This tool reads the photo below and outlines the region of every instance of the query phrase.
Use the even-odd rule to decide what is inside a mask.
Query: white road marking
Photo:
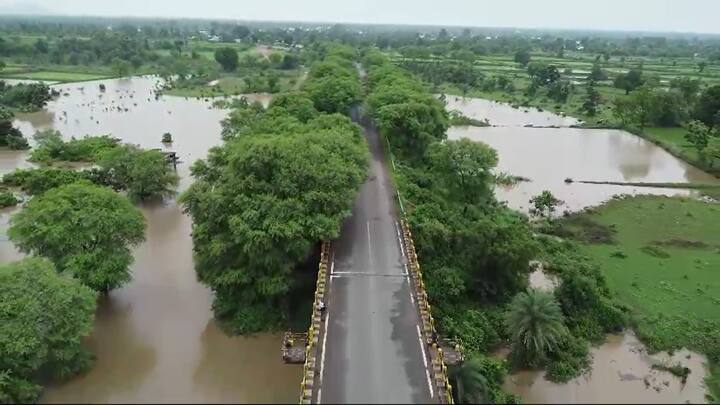
[[[409,293],[411,301],[411,303],[414,305],[415,304],[413,295],[411,290],[410,289]]]
[[[368,249],[369,259],[371,267],[373,267],[373,261],[372,246],[370,228],[370,223],[368,220],[366,223],[367,227],[368,245]]]
[[[318,396],[317,403],[319,404],[321,403],[322,395],[322,390],[320,387],[318,390]]]
[[[423,362],[424,364],[427,381],[430,392],[431,397],[434,397],[434,389],[433,389],[429,371],[427,362],[427,358],[420,330],[419,325],[416,325],[416,329],[422,353]]]
[[[325,357],[326,349],[327,335],[328,329],[329,313],[326,309],[324,328],[323,338],[322,351],[321,360],[320,373],[319,386],[322,387],[324,372]],[[320,403],[321,397],[321,389],[319,389],[318,394],[318,403]]]

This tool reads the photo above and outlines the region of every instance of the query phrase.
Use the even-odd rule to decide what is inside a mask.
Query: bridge
[[[311,325],[307,334],[286,334],[283,346],[283,358],[289,362],[304,362],[304,374],[301,386],[301,403],[452,403],[452,389],[447,378],[447,365],[463,361],[459,346],[437,336],[410,230],[396,208],[396,197],[402,214],[402,202],[391,181],[379,135],[370,125],[365,125],[365,134],[371,153],[370,172],[355,201],[352,216],[343,223],[339,240],[323,243]]]

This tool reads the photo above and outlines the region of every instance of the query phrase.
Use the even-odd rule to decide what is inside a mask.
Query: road
[[[361,188],[354,205],[353,215],[344,222],[339,239],[332,244],[327,308],[320,343],[320,387],[316,395],[316,403],[420,403],[437,402],[430,388],[427,351],[420,338],[419,317],[406,268],[406,261],[400,239],[398,219],[394,203],[394,188],[390,180],[378,134],[372,129],[366,128],[365,133],[372,156],[369,176]]]

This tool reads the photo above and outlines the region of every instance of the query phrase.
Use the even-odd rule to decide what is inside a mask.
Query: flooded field
[[[522,397],[523,403],[705,403],[706,388],[703,380],[706,373],[707,360],[704,356],[685,350],[676,351],[672,356],[665,353],[649,355],[637,338],[631,332],[623,335],[612,335],[601,346],[590,349],[593,359],[592,369],[589,374],[576,378],[565,384],[555,384],[545,379],[540,371],[526,371],[513,374],[506,379],[504,388]],[[665,371],[653,369],[652,364],[674,365],[679,363],[691,370],[686,383],[682,384],[680,379]]]
[[[545,190],[549,190],[558,198],[566,202],[558,209],[574,211],[600,204],[616,194],[644,194],[689,195],[695,193],[688,190],[610,185],[582,184],[577,181],[660,182],[717,182],[714,177],[680,160],[654,144],[624,131],[567,128],[477,127],[452,127],[447,134],[449,139],[466,138],[487,143],[499,152],[498,170],[530,179],[508,187],[499,187],[496,191],[498,197],[512,208],[527,212],[529,199]],[[572,178],[575,183],[567,184],[565,178]]]
[[[676,158],[661,148],[625,131],[566,128],[577,122],[572,119],[530,109],[527,113],[504,104],[478,99],[458,99],[449,95],[447,108],[461,110],[465,115],[482,120],[487,118],[495,127],[452,127],[448,132],[448,139],[466,138],[487,143],[499,152],[499,171],[530,179],[511,186],[496,188],[496,195],[512,208],[527,212],[530,198],[548,189],[565,203],[558,209],[574,211],[600,204],[617,194],[695,195],[691,190],[586,184],[577,181],[650,182],[718,182],[714,177]],[[594,359],[591,372],[564,384],[556,384],[546,380],[542,372],[524,371],[509,376],[504,386],[507,390],[520,396],[524,403],[678,403],[684,402],[704,403],[706,390],[703,380],[707,373],[705,356],[685,350],[676,352],[673,356],[663,353],[649,356],[644,347],[632,333],[610,337],[603,345],[590,349]],[[653,364],[675,365],[679,362],[692,370],[686,384],[667,372],[652,369]],[[538,269],[531,274],[530,285],[534,288],[551,291],[557,280]],[[525,128],[529,122],[537,126],[557,126],[561,128]],[[575,182],[567,184],[565,178],[572,178]]]
[[[552,126],[567,127],[580,123],[577,119],[570,117],[564,117],[550,112],[540,111],[536,108],[528,107],[513,108],[511,105],[484,99],[472,98],[463,98],[450,95],[446,95],[447,110],[458,110],[468,117],[480,120],[488,119],[490,124],[494,126],[517,126],[521,127],[526,125],[541,126]]]
[[[294,402],[298,399],[301,367],[285,365],[279,355],[281,336],[268,334],[251,337],[229,337],[219,330],[212,317],[210,291],[196,281],[192,256],[191,222],[174,200],[162,203],[141,207],[147,222],[146,242],[136,249],[132,281],[99,302],[94,331],[87,344],[96,356],[94,367],[86,374],[45,390],[41,401],[48,403],[66,402]],[[182,162],[178,167],[182,190],[192,183],[188,170],[192,162],[205,156],[209,148],[220,143],[220,121],[228,111],[212,108],[210,102],[176,97],[161,97],[157,100],[152,92],[158,82],[154,78],[144,77],[55,86],[63,94],[40,112],[19,115],[15,123],[28,138],[37,130],[53,128],[62,132],[64,137],[109,134],[146,148],[163,148],[177,152]],[[7,262],[22,257],[5,238],[10,211],[4,209],[0,214],[0,260]],[[0,174],[31,165],[25,160],[26,152],[0,151]],[[172,132],[174,143],[165,147],[160,141],[164,132]],[[268,95],[253,95],[248,97],[268,104]],[[107,86],[103,93],[99,88],[100,82]]]

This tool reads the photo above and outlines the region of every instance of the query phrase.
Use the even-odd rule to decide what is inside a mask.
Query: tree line
[[[366,175],[368,153],[360,128],[347,117],[350,107],[361,98],[359,79],[353,65],[356,55],[352,48],[328,45],[323,50],[324,58],[312,66],[307,80],[300,91],[278,94],[266,109],[257,103],[237,102],[223,125],[224,145],[211,149],[207,159],[196,162],[191,169],[196,181],[180,199],[193,220],[193,246],[198,279],[214,291],[213,307],[216,317],[227,330],[237,334],[280,329],[287,324],[291,292],[297,287],[305,266],[320,241],[337,237],[342,219],[350,215],[353,200]]]
[[[367,110],[389,144],[397,165],[395,176],[413,233],[434,315],[441,334],[460,340],[468,352],[469,360],[451,371],[456,400],[462,403],[483,402],[500,403],[513,402],[518,399],[500,389],[508,369],[488,354],[505,341],[512,348],[510,367],[546,367],[552,380],[564,381],[580,374],[589,364],[587,339],[623,327],[625,320],[624,313],[609,299],[600,274],[593,268],[572,269],[581,259],[561,248],[563,262],[552,260],[559,273],[565,273],[561,287],[553,294],[527,289],[532,259],[548,256],[547,262],[556,257],[546,253],[548,243],[534,235],[538,230],[524,215],[514,212],[496,200],[493,193],[494,184],[501,180],[495,170],[498,161],[497,152],[484,143],[467,140],[447,140],[448,115],[442,102],[429,93],[419,80],[393,64],[380,53],[371,50],[365,55],[364,63],[368,70]],[[594,298],[586,302],[582,294]]]
[[[36,134],[37,146],[32,152],[29,159],[46,166],[58,161],[89,162],[94,164],[94,168],[82,170],[59,169],[48,166],[32,169],[20,169],[2,176],[2,186],[24,192],[28,200],[20,211],[11,217],[8,237],[20,251],[31,256],[21,261],[0,266],[0,353],[0,403],[36,402],[41,392],[41,385],[50,380],[64,378],[87,369],[91,364],[92,356],[82,345],[82,341],[92,330],[97,294],[104,294],[129,282],[131,278],[130,267],[133,261],[132,249],[145,239],[145,220],[140,210],[131,203],[174,194],[177,178],[162,153],[121,144],[115,139],[106,136],[64,140],[58,132],[49,131]]]

